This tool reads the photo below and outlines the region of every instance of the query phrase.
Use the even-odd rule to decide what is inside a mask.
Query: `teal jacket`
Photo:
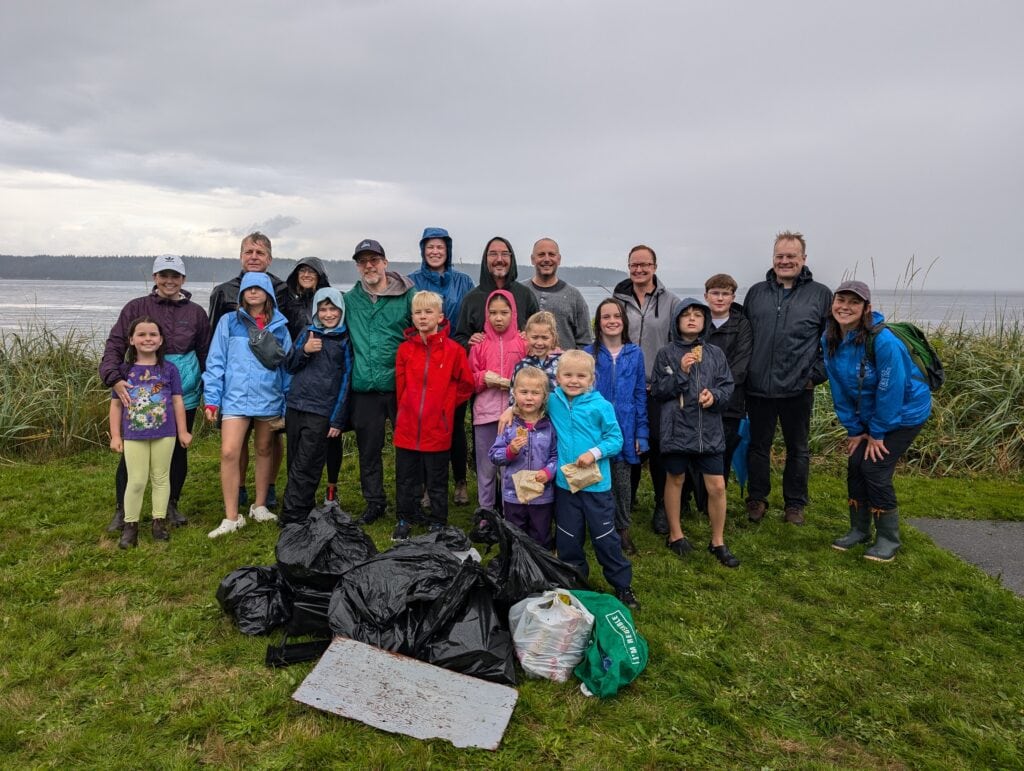
[[[352,392],[395,392],[395,363],[398,346],[405,340],[405,330],[412,325],[411,317],[412,283],[398,273],[387,272],[387,288],[373,300],[359,280],[345,296],[346,317],[353,353]]]
[[[558,469],[555,483],[563,489],[569,490],[569,486],[560,467],[573,462],[585,452],[597,447],[601,454],[598,464],[602,477],[600,481],[584,489],[585,492],[603,492],[611,489],[610,460],[622,451],[623,436],[616,418],[614,407],[600,393],[592,390],[570,400],[559,386],[550,396],[548,402],[549,417],[555,428],[558,446]]]

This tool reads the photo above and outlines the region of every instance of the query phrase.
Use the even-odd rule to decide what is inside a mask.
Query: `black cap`
[[[367,252],[376,254],[386,259],[386,255],[384,249],[378,241],[371,239],[363,239],[356,247],[353,253],[352,259],[356,259],[362,253]]]

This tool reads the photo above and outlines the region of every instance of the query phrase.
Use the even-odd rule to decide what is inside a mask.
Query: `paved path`
[[[1024,596],[1024,522],[953,520],[926,518],[908,518],[908,522],[931,537],[935,543],[980,568],[989,575],[1000,578],[1003,585],[1020,596]]]

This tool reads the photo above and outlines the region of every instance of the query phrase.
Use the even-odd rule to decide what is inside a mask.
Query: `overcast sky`
[[[687,2],[523,1],[513,2],[189,2],[2,0],[0,4],[0,254],[190,254],[237,257],[239,236],[257,227],[273,237],[275,256],[347,258],[360,238],[377,237],[393,259],[413,258],[423,226],[447,226],[474,279],[486,239],[504,234],[526,264],[533,241],[548,234],[559,241],[564,263],[624,268],[629,247],[643,241],[658,250],[660,276],[673,286],[699,285],[711,272],[730,271],[744,287],[764,276],[776,230],[801,229],[808,239],[808,268],[831,286],[848,274],[887,288],[916,267],[916,288],[1024,289],[1024,44],[1024,2]]]

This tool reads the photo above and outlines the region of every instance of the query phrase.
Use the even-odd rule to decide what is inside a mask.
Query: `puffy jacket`
[[[352,390],[356,392],[391,392],[395,390],[395,360],[397,349],[405,338],[405,331],[411,324],[411,301],[413,293],[411,282],[400,274],[388,271],[386,275],[387,285],[384,292],[373,299],[359,280],[345,296],[347,324],[353,349],[353,365]]]
[[[646,377],[643,353],[639,347],[633,344],[625,344],[614,359],[605,346],[593,344],[583,349],[595,356],[596,368],[595,388],[612,404],[623,435],[623,451],[613,460],[636,464],[640,463],[635,444],[640,444],[640,452],[647,452],[649,448],[649,428],[647,410]]]
[[[239,305],[239,291],[242,278],[247,274],[244,270],[235,277],[214,287],[210,296],[208,316],[210,320],[211,330],[215,330],[222,316],[237,309]],[[271,273],[266,273],[272,283],[275,299],[279,310],[285,307],[288,301],[288,289],[286,283]]]
[[[611,489],[610,459],[615,457],[622,451],[622,433],[615,416],[614,406],[596,391],[589,391],[570,400],[559,386],[550,396],[548,402],[548,414],[555,428],[558,444],[558,470],[556,474],[556,484],[567,491],[569,487],[560,466],[575,462],[580,455],[596,447],[601,454],[598,464],[602,479],[586,488],[585,492],[603,492]]]
[[[724,324],[716,328],[712,322],[707,328],[705,335],[706,342],[715,345],[725,353],[733,379],[734,385],[733,395],[723,411],[723,417],[741,419],[745,416],[745,388],[752,352],[752,331],[749,321],[743,314],[743,307],[739,304],[733,302],[729,317]]]
[[[323,287],[309,300],[313,310],[313,322],[300,333],[286,362],[286,368],[293,378],[286,399],[289,408],[328,417],[332,428],[344,429],[348,421],[348,407],[352,368],[352,356],[348,332],[344,322],[345,305],[341,292],[334,287]],[[341,317],[337,326],[327,329],[320,324],[314,310],[324,300],[328,300],[341,310]],[[309,355],[302,349],[311,334],[321,337],[323,348],[318,352]]]
[[[517,329],[522,331],[528,318],[540,309],[535,294],[527,287],[517,281],[518,271],[514,250],[508,241],[500,237],[488,239],[483,252],[478,286],[465,295],[452,339],[465,347],[473,333],[484,331],[484,323],[487,317],[486,308],[487,299],[494,290],[499,288],[487,268],[487,247],[493,240],[500,240],[506,245],[510,253],[510,266],[504,289],[510,292],[515,298],[518,322]]]
[[[673,310],[679,301],[678,297],[666,288],[654,277],[654,290],[643,298],[642,304],[635,296],[631,279],[625,279],[615,286],[613,296],[624,304],[629,327],[630,340],[641,348],[644,357],[646,380],[650,382],[654,359],[658,351],[672,339],[674,318]]]
[[[863,343],[855,342],[857,331],[850,331],[830,355],[824,336],[821,342],[836,414],[850,437],[867,433],[874,439],[884,439],[888,433],[898,428],[920,425],[930,416],[932,403],[930,390],[902,342],[888,329],[883,329],[876,334],[874,343],[875,363],[870,362]],[[875,325],[884,322],[884,316],[874,311],[873,316]],[[861,363],[865,369],[861,378]]]
[[[471,347],[469,354],[469,366],[473,376],[476,397],[473,406],[473,423],[477,425],[496,422],[509,403],[509,391],[488,386],[485,381],[486,371],[492,371],[511,380],[514,369],[526,353],[526,347],[517,330],[517,315],[514,299],[508,290],[493,290],[487,299],[488,304],[493,296],[502,296],[512,306],[512,314],[508,328],[502,334],[495,331],[489,320],[485,320],[484,333],[486,338],[480,343]]]
[[[523,470],[546,470],[550,481],[554,479],[557,471],[558,461],[557,439],[551,422],[546,416],[537,421],[527,435],[527,443],[518,455],[508,456],[508,445],[515,439],[518,428],[526,428],[527,424],[517,414],[510,425],[502,432],[498,434],[489,452],[489,458],[494,464],[505,468],[502,485],[502,500],[511,503],[521,503],[516,494],[513,474]],[[547,483],[541,495],[531,501],[529,505],[539,505],[553,502],[554,496],[553,485]]]
[[[814,281],[811,273],[805,266],[788,292],[778,283],[773,268],[767,272],[765,281],[753,285],[748,291],[743,306],[752,329],[753,349],[746,385],[746,394],[768,398],[783,398],[796,396],[803,392],[809,382],[816,385],[827,380],[819,341],[831,312],[832,292],[824,285]]]
[[[716,346],[707,343],[705,338],[710,319],[710,310],[701,300],[686,298],[676,307],[673,341],[658,352],[654,362],[650,393],[663,404],[660,413],[660,436],[659,445],[661,453],[712,454],[725,452],[725,440],[721,416],[733,392],[732,375],[724,352]],[[705,327],[694,341],[684,342],[678,330],[678,319],[686,309],[695,306],[701,308],[705,318]],[[680,359],[696,345],[703,345],[702,361],[692,364],[688,375],[683,371]],[[706,387],[715,399],[710,407],[704,408],[699,405],[699,395]]]
[[[425,452],[438,452],[451,449],[455,408],[469,399],[473,391],[473,381],[464,349],[448,338],[449,323],[444,320],[435,334],[428,336],[425,341],[415,328],[406,329],[405,341],[399,346],[395,366],[397,413],[394,435],[395,447]]]
[[[291,381],[283,363],[271,371],[262,365],[249,348],[249,329],[256,321],[241,307],[234,312],[222,316],[214,332],[207,361],[207,368],[203,376],[205,403],[219,408],[220,414],[260,417],[283,415],[285,410],[285,395]],[[287,329],[287,320],[277,308],[275,299],[274,315],[267,327],[287,353],[291,351],[292,345]],[[240,303],[242,292],[251,286],[259,286],[273,298],[273,286],[269,277],[263,273],[250,272],[243,275],[236,301]]]
[[[429,227],[424,229],[420,243],[421,267],[407,276],[418,290],[427,290],[435,292],[443,298],[443,313],[453,329],[458,322],[463,299],[474,287],[472,279],[469,275],[453,269],[452,240],[447,230],[440,228]],[[436,272],[427,265],[424,249],[426,241],[435,238],[440,238],[445,242],[447,254],[443,272]]]
[[[317,290],[330,286],[325,266],[319,258],[311,256],[300,259],[285,281],[287,289],[286,296],[281,309],[288,320],[289,333],[294,341],[313,321],[317,308],[312,303],[313,297]],[[316,271],[318,278],[316,287],[312,290],[305,290],[298,286],[298,272],[301,267],[309,267]]]
[[[202,393],[201,374],[206,364],[210,341],[210,328],[208,316],[199,305],[191,301],[192,294],[183,289],[178,299],[168,299],[161,296],[154,287],[150,294],[130,301],[124,306],[111,330],[105,345],[99,368],[99,375],[104,385],[110,387],[124,378],[130,365],[125,362],[128,332],[132,322],[139,317],[148,316],[157,320],[164,337],[166,358],[178,368],[182,383],[183,399],[186,409],[198,407]]]

